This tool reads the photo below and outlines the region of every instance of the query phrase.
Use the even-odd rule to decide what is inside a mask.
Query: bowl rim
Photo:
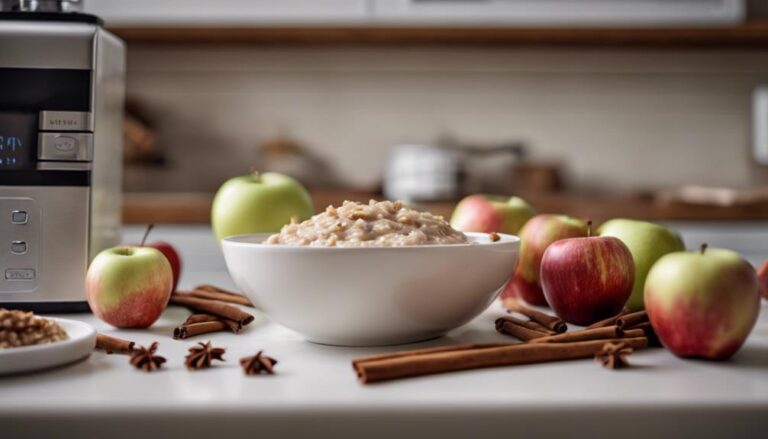
[[[404,251],[407,249],[437,249],[460,248],[493,247],[516,245],[520,243],[521,239],[516,235],[497,233],[501,240],[484,242],[476,240],[479,238],[486,238],[491,234],[482,232],[463,232],[471,239],[469,243],[453,244],[434,244],[418,245],[396,246],[353,246],[345,247],[303,246],[280,244],[267,244],[263,242],[253,242],[254,239],[261,239],[262,241],[275,233],[257,233],[234,235],[221,239],[222,245],[239,247],[260,248],[268,248],[274,250],[309,251],[377,251],[387,250]]]

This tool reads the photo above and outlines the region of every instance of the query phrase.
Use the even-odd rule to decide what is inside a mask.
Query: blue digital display
[[[0,170],[7,169],[24,169],[33,166],[32,159],[36,132],[37,118],[36,114],[20,113],[0,113]]]
[[[0,135],[0,166],[13,167],[20,164],[21,160],[20,156],[23,152],[24,145],[20,137],[14,136],[6,136]]]

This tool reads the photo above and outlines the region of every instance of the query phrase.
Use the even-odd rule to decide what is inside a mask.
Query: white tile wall
[[[530,143],[537,157],[560,158],[568,163],[571,183],[582,188],[633,189],[691,183],[746,186],[760,182],[766,172],[751,163],[749,152],[750,92],[759,83],[768,83],[768,51],[666,50],[548,50],[453,48],[315,48],[189,47],[131,45],[129,52],[128,94],[148,104],[157,120],[161,138],[171,161],[170,169],[128,170],[127,190],[213,191],[228,175],[246,172],[257,157],[255,144],[285,129],[331,162],[347,183],[362,187],[377,185],[389,145],[399,142],[427,142],[444,130],[468,140],[495,141],[522,139]]]

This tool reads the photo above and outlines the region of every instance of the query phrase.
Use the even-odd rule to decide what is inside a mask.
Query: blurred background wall
[[[378,186],[390,145],[402,142],[432,142],[443,133],[468,141],[491,142],[523,140],[534,157],[563,162],[569,184],[576,189],[612,191],[655,188],[692,183],[744,187],[762,182],[764,171],[752,163],[750,149],[751,94],[755,86],[768,81],[768,50],[529,49],[501,48],[270,48],[231,46],[130,45],[128,53],[128,96],[139,103],[157,128],[158,143],[166,154],[166,166],[130,166],[125,174],[127,191],[214,191],[227,177],[260,167],[258,145],[278,136],[291,138],[326,160],[344,185],[364,189]]]

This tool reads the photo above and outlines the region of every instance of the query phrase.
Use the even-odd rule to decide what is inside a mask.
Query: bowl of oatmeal
[[[303,222],[291,222],[276,234],[242,235],[223,239],[222,246],[229,273],[240,289],[273,320],[301,334],[309,341],[326,344],[354,346],[388,345],[412,342],[438,337],[478,316],[496,297],[514,269],[519,251],[519,238],[510,235],[458,232],[441,217],[409,208],[399,202],[371,202],[366,204],[347,202],[338,207],[331,207]]]

